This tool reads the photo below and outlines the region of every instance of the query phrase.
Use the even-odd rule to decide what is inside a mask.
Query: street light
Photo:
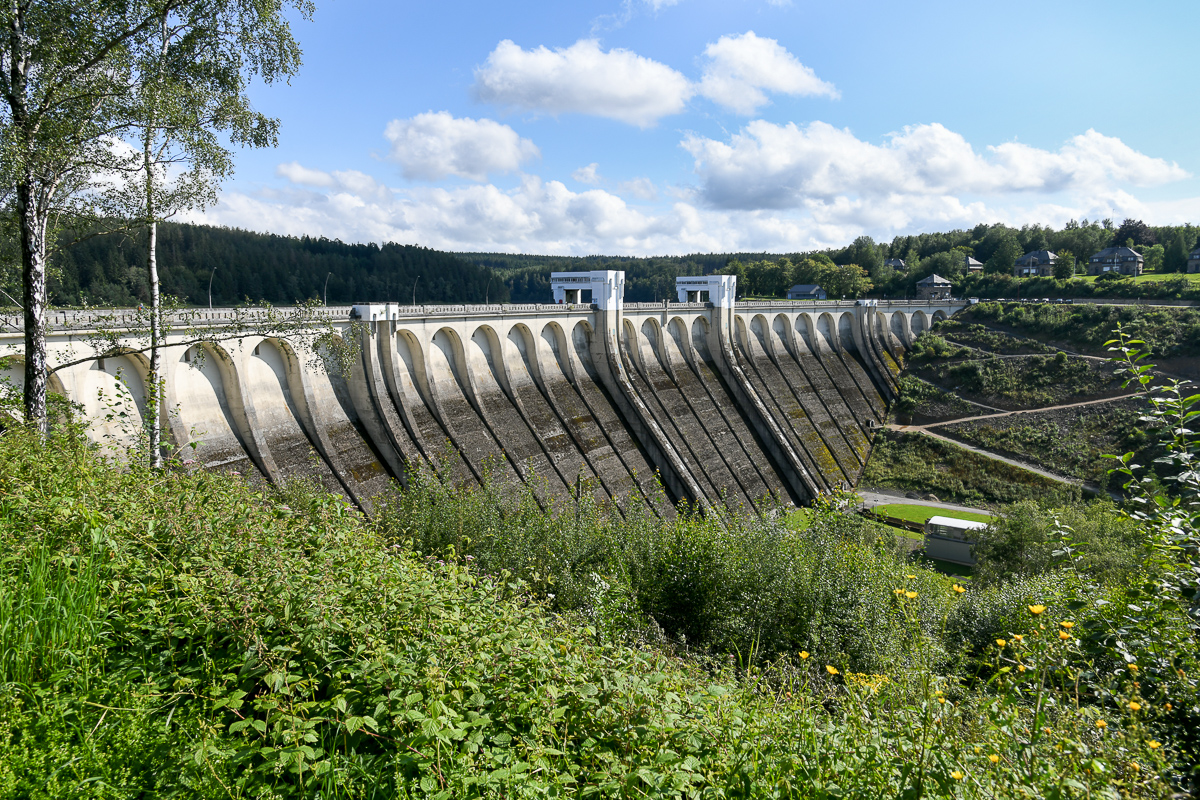
[[[212,282],[215,275],[216,268],[215,265],[210,276],[210,281],[208,289],[209,308],[212,310]]]
[[[489,280],[486,288],[485,289],[485,305],[489,304],[488,303],[489,297],[490,284],[494,276],[489,276]]]
[[[413,298],[412,305],[414,306],[416,305],[415,300],[417,284],[421,275],[417,275],[414,281],[413,292]]]
[[[331,272],[327,274],[327,277],[324,285],[323,298],[323,303],[327,308],[327,290],[328,282]]]

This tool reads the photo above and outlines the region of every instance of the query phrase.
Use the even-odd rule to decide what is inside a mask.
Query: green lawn
[[[1134,283],[1157,282],[1169,280],[1178,277],[1182,277],[1194,283],[1200,283],[1200,273],[1187,274],[1185,273],[1149,273],[1144,275],[1123,279]],[[1078,275],[1073,279],[1094,282],[1097,276],[1090,276]]]
[[[940,516],[971,521],[991,522],[991,517],[987,515],[969,512],[962,512],[949,510],[931,506],[898,503],[878,506],[873,509],[878,513],[924,524],[930,516]]]

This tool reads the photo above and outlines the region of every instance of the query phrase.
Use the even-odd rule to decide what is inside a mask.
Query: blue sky
[[[1193,98],[1200,67],[1200,4],[1193,2],[1012,1],[1003,3],[768,0],[586,0],[582,2],[319,2],[315,20],[294,23],[306,63],[290,84],[254,88],[254,104],[283,123],[277,149],[239,152],[237,172],[216,205],[194,218],[248,229],[364,241],[414,243],[442,249],[574,254],[664,254],[760,250],[782,252],[845,244],[863,232],[885,241],[896,235],[992,222],[1062,224],[1072,218],[1136,217],[1152,224],[1200,222],[1200,106]]]

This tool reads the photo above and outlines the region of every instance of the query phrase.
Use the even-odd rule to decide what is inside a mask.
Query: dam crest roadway
[[[277,483],[304,476],[349,499],[367,511],[392,478],[405,482],[413,470],[429,468],[468,486],[488,479],[526,486],[543,505],[581,490],[624,511],[638,504],[670,517],[680,500],[707,509],[726,507],[759,511],[778,503],[804,505],[820,493],[856,485],[869,452],[871,432],[885,423],[886,407],[897,391],[902,353],[919,333],[967,304],[959,300],[737,302],[733,275],[677,279],[679,302],[624,303],[624,272],[554,273],[553,304],[406,306],[389,303],[320,308],[349,359],[325,357],[286,337],[251,334],[197,343],[176,327],[163,344],[162,426],[168,447],[194,466],[232,471]],[[51,312],[48,363],[65,364],[93,351],[98,324],[117,329],[117,346],[51,374],[50,389],[83,406],[93,439],[119,450],[133,444],[146,413],[148,366],[144,335],[120,341],[121,312]],[[21,318],[0,318],[1,373],[17,391],[23,379]],[[189,326],[211,325],[216,332],[235,312],[221,309],[186,312]]]

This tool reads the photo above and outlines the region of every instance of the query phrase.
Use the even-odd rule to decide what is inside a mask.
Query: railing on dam
[[[402,319],[520,315],[576,314],[593,310],[590,304],[528,304],[399,305],[396,316]],[[46,317],[50,328],[65,330],[84,330],[98,327],[111,328],[144,328],[150,323],[145,308],[73,309],[51,310]],[[293,315],[302,307],[277,306],[267,309],[250,307],[200,308],[178,310],[165,315],[164,323],[171,327],[188,326],[206,327],[263,321],[271,314]],[[796,311],[853,308],[859,300],[789,300],[759,301],[738,301],[734,309],[746,311],[770,309]],[[628,302],[623,305],[625,311],[701,311],[711,307],[711,303],[701,302],[685,303],[658,301],[654,302]],[[941,300],[872,300],[881,309],[965,305],[965,301],[958,299]],[[316,319],[344,320],[351,318],[352,305],[314,307],[304,310]],[[23,316],[0,314],[0,332],[23,330]]]

